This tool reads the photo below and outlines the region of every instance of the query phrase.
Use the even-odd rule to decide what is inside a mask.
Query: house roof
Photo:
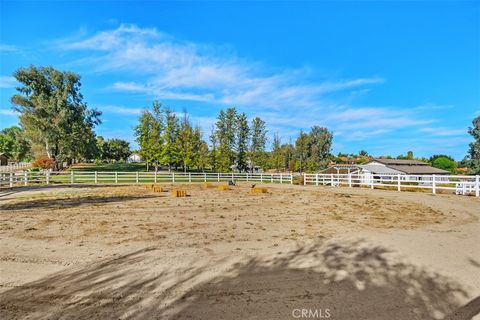
[[[8,156],[4,153],[0,153],[0,156],[4,156],[8,158]]]
[[[380,158],[376,158],[369,162],[378,162],[387,165],[405,165],[424,166],[428,166],[428,164],[424,162],[416,160],[395,159],[388,159]]]
[[[404,172],[397,170],[394,169],[389,166],[388,167],[383,165],[376,165],[373,164],[369,165],[359,165],[359,167],[366,171],[368,171],[374,174],[404,174]]]
[[[430,165],[388,165],[388,167],[401,172],[408,174],[430,174],[428,175],[435,174],[449,174],[449,172],[444,170],[429,166]]]

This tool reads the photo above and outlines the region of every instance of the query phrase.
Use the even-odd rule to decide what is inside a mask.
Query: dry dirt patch
[[[320,300],[337,309],[337,319],[362,319],[359,312],[363,312],[365,319],[385,319],[384,312],[394,312],[398,319],[438,319],[461,307],[462,303],[472,297],[461,286],[446,277],[427,272],[421,267],[406,263],[390,262],[389,249],[377,244],[346,240],[355,235],[382,235],[394,238],[395,233],[425,232],[434,236],[429,243],[435,243],[444,233],[454,240],[473,237],[472,226],[478,225],[478,200],[466,197],[404,193],[375,190],[270,185],[268,194],[250,194],[249,185],[245,183],[228,191],[194,185],[180,185],[191,195],[185,198],[173,198],[169,192],[154,193],[141,186],[88,186],[27,189],[0,197],[0,265],[2,272],[0,287],[0,318],[84,318],[101,319],[110,318],[237,319],[262,318],[291,319],[291,308],[314,305]],[[470,254],[471,261],[480,261],[479,257]],[[181,186],[165,185],[168,190]],[[436,263],[446,262],[441,255]],[[463,247],[452,245],[458,252]]]

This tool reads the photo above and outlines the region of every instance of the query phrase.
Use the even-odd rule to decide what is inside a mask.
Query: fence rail
[[[366,173],[362,174],[355,173],[351,174],[304,174],[304,185],[322,185],[337,186],[360,187],[391,189],[399,191],[406,191],[427,190],[434,194],[442,190],[460,195],[471,195],[480,196],[480,176],[438,175],[406,175],[400,174],[396,175],[378,174],[370,174]]]
[[[0,166],[0,172],[12,172],[16,171],[23,170],[30,167],[31,165],[30,163],[22,162],[18,163],[9,163],[8,165]]]
[[[175,172],[118,172],[74,171],[52,172],[48,171],[40,172],[32,172],[25,171],[19,172],[0,173],[0,188],[3,187],[11,188],[15,186],[23,186],[47,184],[78,184],[82,183],[87,184],[129,184],[133,183],[137,184],[150,183],[181,183],[206,182],[237,181],[248,181],[266,183],[270,183],[293,184],[293,174],[277,173],[272,174],[266,173],[205,173],[189,172],[185,173]]]

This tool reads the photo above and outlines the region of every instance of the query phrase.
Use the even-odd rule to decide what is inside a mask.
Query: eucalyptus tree
[[[10,97],[16,111],[20,113],[20,124],[25,129],[25,134],[31,142],[42,146],[45,153],[55,160],[55,168],[58,168],[59,163],[64,160],[69,161],[74,157],[85,157],[88,150],[84,141],[95,142],[93,128],[100,123],[100,112],[94,109],[89,109],[83,100],[83,96],[80,91],[81,87],[80,76],[76,73],[59,71],[51,67],[31,67],[18,69],[13,75],[21,85],[17,89],[18,93]]]

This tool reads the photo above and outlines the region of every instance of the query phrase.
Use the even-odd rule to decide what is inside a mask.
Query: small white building
[[[127,163],[136,163],[141,162],[141,158],[139,154],[135,153],[131,154],[127,159]]]

